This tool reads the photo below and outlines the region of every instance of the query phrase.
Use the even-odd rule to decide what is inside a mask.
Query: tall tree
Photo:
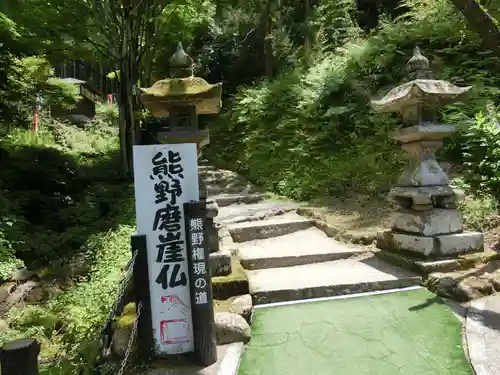
[[[482,6],[480,2],[476,0],[450,0],[453,4],[464,16],[471,30],[478,34],[481,38],[485,46],[493,52],[496,56],[500,57],[500,28],[493,17],[488,12],[486,8]],[[487,0],[483,2],[486,7],[490,5],[493,1]]]
[[[163,11],[168,1],[164,0],[144,0],[140,1],[128,0],[73,0],[85,5],[91,17],[88,26],[90,32],[86,38],[102,56],[106,58],[118,81],[118,101],[120,112],[120,145],[123,169],[126,174],[132,175],[132,147],[135,142],[137,132],[136,121],[136,113],[138,109],[138,104],[134,94],[134,86],[144,82],[149,83],[149,77],[156,39],[162,30],[163,18]]]

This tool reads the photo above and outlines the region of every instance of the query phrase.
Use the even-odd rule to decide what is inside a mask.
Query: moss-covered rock
[[[113,354],[120,358],[124,357],[126,352],[128,343],[135,321],[137,317],[136,310],[136,306],[133,302],[126,305],[123,310],[122,314],[117,318],[113,325],[113,331],[112,350]]]
[[[227,276],[213,277],[212,282],[214,298],[223,300],[234,296],[243,295],[249,293],[248,281],[244,270],[239,261],[233,255],[232,260],[232,266],[231,264],[232,272]]]

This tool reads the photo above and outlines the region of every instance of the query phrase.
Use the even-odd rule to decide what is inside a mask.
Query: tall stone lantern
[[[221,106],[222,83],[209,84],[202,78],[194,76],[193,72],[194,64],[192,58],[185,52],[181,43],[179,42],[176,51],[170,60],[171,78],[160,80],[148,88],[137,88],[140,100],[146,109],[150,110],[154,118],[168,117],[168,125],[154,129],[146,129],[146,133],[156,138],[154,141],[164,143],[196,143],[198,150],[198,159],[201,155],[201,149],[210,142],[208,129],[202,129],[198,121],[198,115],[219,113]],[[213,219],[218,215],[218,205],[214,200],[208,200],[207,205],[207,244],[211,253],[219,251],[218,232]],[[200,199],[207,200],[207,190],[200,177]]]
[[[388,199],[397,205],[391,230],[379,234],[377,247],[387,250],[406,252],[432,259],[452,257],[462,253],[483,250],[484,244],[483,234],[475,232],[463,232],[463,219],[456,206],[458,200],[463,197],[463,193],[452,188],[448,177],[435,158],[435,153],[443,144],[442,139],[456,131],[455,126],[437,123],[437,108],[458,101],[473,87],[458,87],[449,82],[435,79],[427,58],[422,55],[417,46],[413,55],[407,63],[406,72],[410,81],[400,85],[389,91],[384,98],[370,102],[374,109],[380,112],[399,112],[402,119],[402,126],[391,134],[391,138],[399,142],[409,157],[409,162],[394,187],[390,191]]]

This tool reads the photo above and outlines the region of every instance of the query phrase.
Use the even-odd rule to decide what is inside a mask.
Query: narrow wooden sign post
[[[192,316],[194,336],[194,351],[197,358],[201,365],[207,366],[217,362],[217,355],[211,278],[209,266],[209,250],[206,244],[206,228],[205,224],[206,216],[206,201],[198,201],[184,203],[184,211],[186,234],[186,242],[188,250],[188,259],[191,290],[191,298]]]

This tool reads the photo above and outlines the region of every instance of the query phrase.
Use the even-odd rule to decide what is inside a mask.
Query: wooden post
[[[138,252],[133,267],[133,280],[134,296],[137,310],[139,303],[142,303],[142,310],[139,318],[137,336],[138,357],[141,362],[146,363],[150,362],[154,358],[153,345],[153,330],[151,318],[151,307],[149,281],[147,247],[146,236],[134,233],[131,238],[131,243],[132,253]]]
[[[192,314],[194,341],[194,352],[200,364],[204,366],[208,366],[214,364],[217,360],[217,349],[216,344],[212,289],[209,265],[209,250],[206,244],[206,239],[207,233],[205,224],[206,220],[206,202],[202,201],[184,203],[184,211],[186,230],[186,241],[188,257]]]
[[[34,339],[29,338],[12,341],[7,343],[0,349],[0,367],[2,375],[39,375],[38,362],[38,355],[40,352],[40,343]]]

